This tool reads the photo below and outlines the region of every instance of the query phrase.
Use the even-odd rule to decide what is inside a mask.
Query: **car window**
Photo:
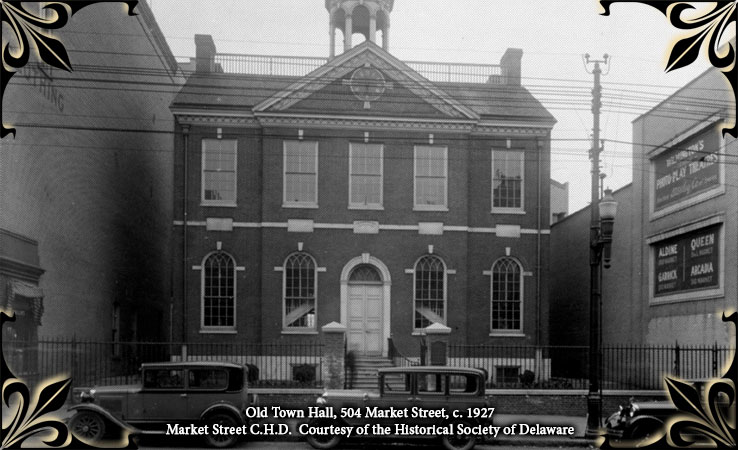
[[[398,394],[409,394],[411,390],[410,378],[410,374],[392,373],[382,374],[382,385],[385,393]]]
[[[450,393],[457,394],[461,393],[474,394],[478,391],[478,377],[474,375],[468,374],[470,375],[449,375],[449,389]]]
[[[215,389],[225,389],[228,385],[228,376],[226,371],[221,369],[199,368],[192,368],[189,371],[188,387],[192,389],[214,390]]]
[[[417,387],[419,394],[433,394],[444,395],[446,391],[445,387],[446,377],[445,375],[434,373],[418,373],[417,378],[418,382]]]
[[[184,369],[145,369],[143,375],[144,383],[144,388],[151,389],[180,389],[184,388]]]

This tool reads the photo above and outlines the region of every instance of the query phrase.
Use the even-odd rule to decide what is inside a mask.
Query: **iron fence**
[[[225,74],[240,74],[297,77],[304,76],[329,62],[328,58],[320,57],[309,57],[242,54],[216,53],[214,61]],[[483,83],[500,84],[504,83],[503,71],[500,65],[464,63],[452,63],[421,61],[404,61],[409,67],[431,81],[438,82],[469,83]]]
[[[258,371],[257,387],[322,387],[322,346],[317,340],[294,343],[205,343],[199,342],[187,343],[123,342],[82,341],[71,339],[49,339],[36,342],[12,341],[3,343],[3,350],[10,369],[15,375],[31,381],[57,376],[72,377],[73,386],[130,384],[139,382],[139,368],[142,363],[169,361],[228,361],[243,364],[249,364]]]
[[[492,345],[466,345],[450,344],[448,365],[483,368],[489,373],[488,387],[499,388],[584,389],[588,388],[588,370],[589,348],[585,346],[514,346]],[[669,375],[691,380],[706,379],[721,376],[735,349],[727,346],[677,346],[658,346],[632,345],[606,346],[602,348],[601,385],[603,389],[624,389],[663,390],[663,377]]]

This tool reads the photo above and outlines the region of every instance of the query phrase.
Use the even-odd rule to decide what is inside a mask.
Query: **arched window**
[[[225,252],[218,251],[207,256],[202,265],[202,301],[201,324],[203,328],[235,329],[235,323],[236,309],[235,305],[236,293],[235,273],[236,267],[235,260]]]
[[[316,295],[317,291],[316,272],[316,265],[314,259],[309,254],[301,252],[291,254],[285,261],[283,275],[284,297],[283,309],[284,313],[283,328],[288,329],[316,329]]]
[[[414,326],[415,330],[424,328],[434,323],[446,324],[446,313],[445,264],[439,257],[432,255],[426,255],[418,260],[415,266],[414,273]]]
[[[495,262],[492,267],[491,294],[491,331],[522,331],[522,268],[519,262],[513,258],[503,257]]]

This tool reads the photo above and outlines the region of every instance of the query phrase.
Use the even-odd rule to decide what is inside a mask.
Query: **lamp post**
[[[590,334],[589,357],[589,381],[587,435],[591,437],[596,436],[601,424],[601,410],[602,406],[601,389],[601,354],[602,350],[601,333],[601,295],[602,267],[610,268],[612,235],[617,206],[610,189],[606,189],[596,208],[592,205],[593,210],[591,228],[590,255],[590,271],[591,275],[590,294]],[[594,189],[594,198],[599,197],[598,189]]]

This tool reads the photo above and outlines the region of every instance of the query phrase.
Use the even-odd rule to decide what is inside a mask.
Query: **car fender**
[[[200,416],[200,420],[205,420],[209,416],[214,413],[219,412],[226,412],[232,415],[237,418],[243,423],[247,423],[242,412],[232,405],[225,403],[219,403],[210,406],[204,410]]]
[[[664,421],[656,416],[648,415],[642,415],[633,418],[632,420],[628,422],[625,432],[627,437],[627,433],[631,432],[636,426],[646,423],[659,424],[659,426],[664,426]]]
[[[74,405],[67,410],[76,412],[81,411],[88,411],[96,413],[102,416],[107,420],[119,427],[131,433],[137,434],[141,432],[136,428],[116,417],[110,413],[110,412],[96,404],[82,404],[78,405]]]

